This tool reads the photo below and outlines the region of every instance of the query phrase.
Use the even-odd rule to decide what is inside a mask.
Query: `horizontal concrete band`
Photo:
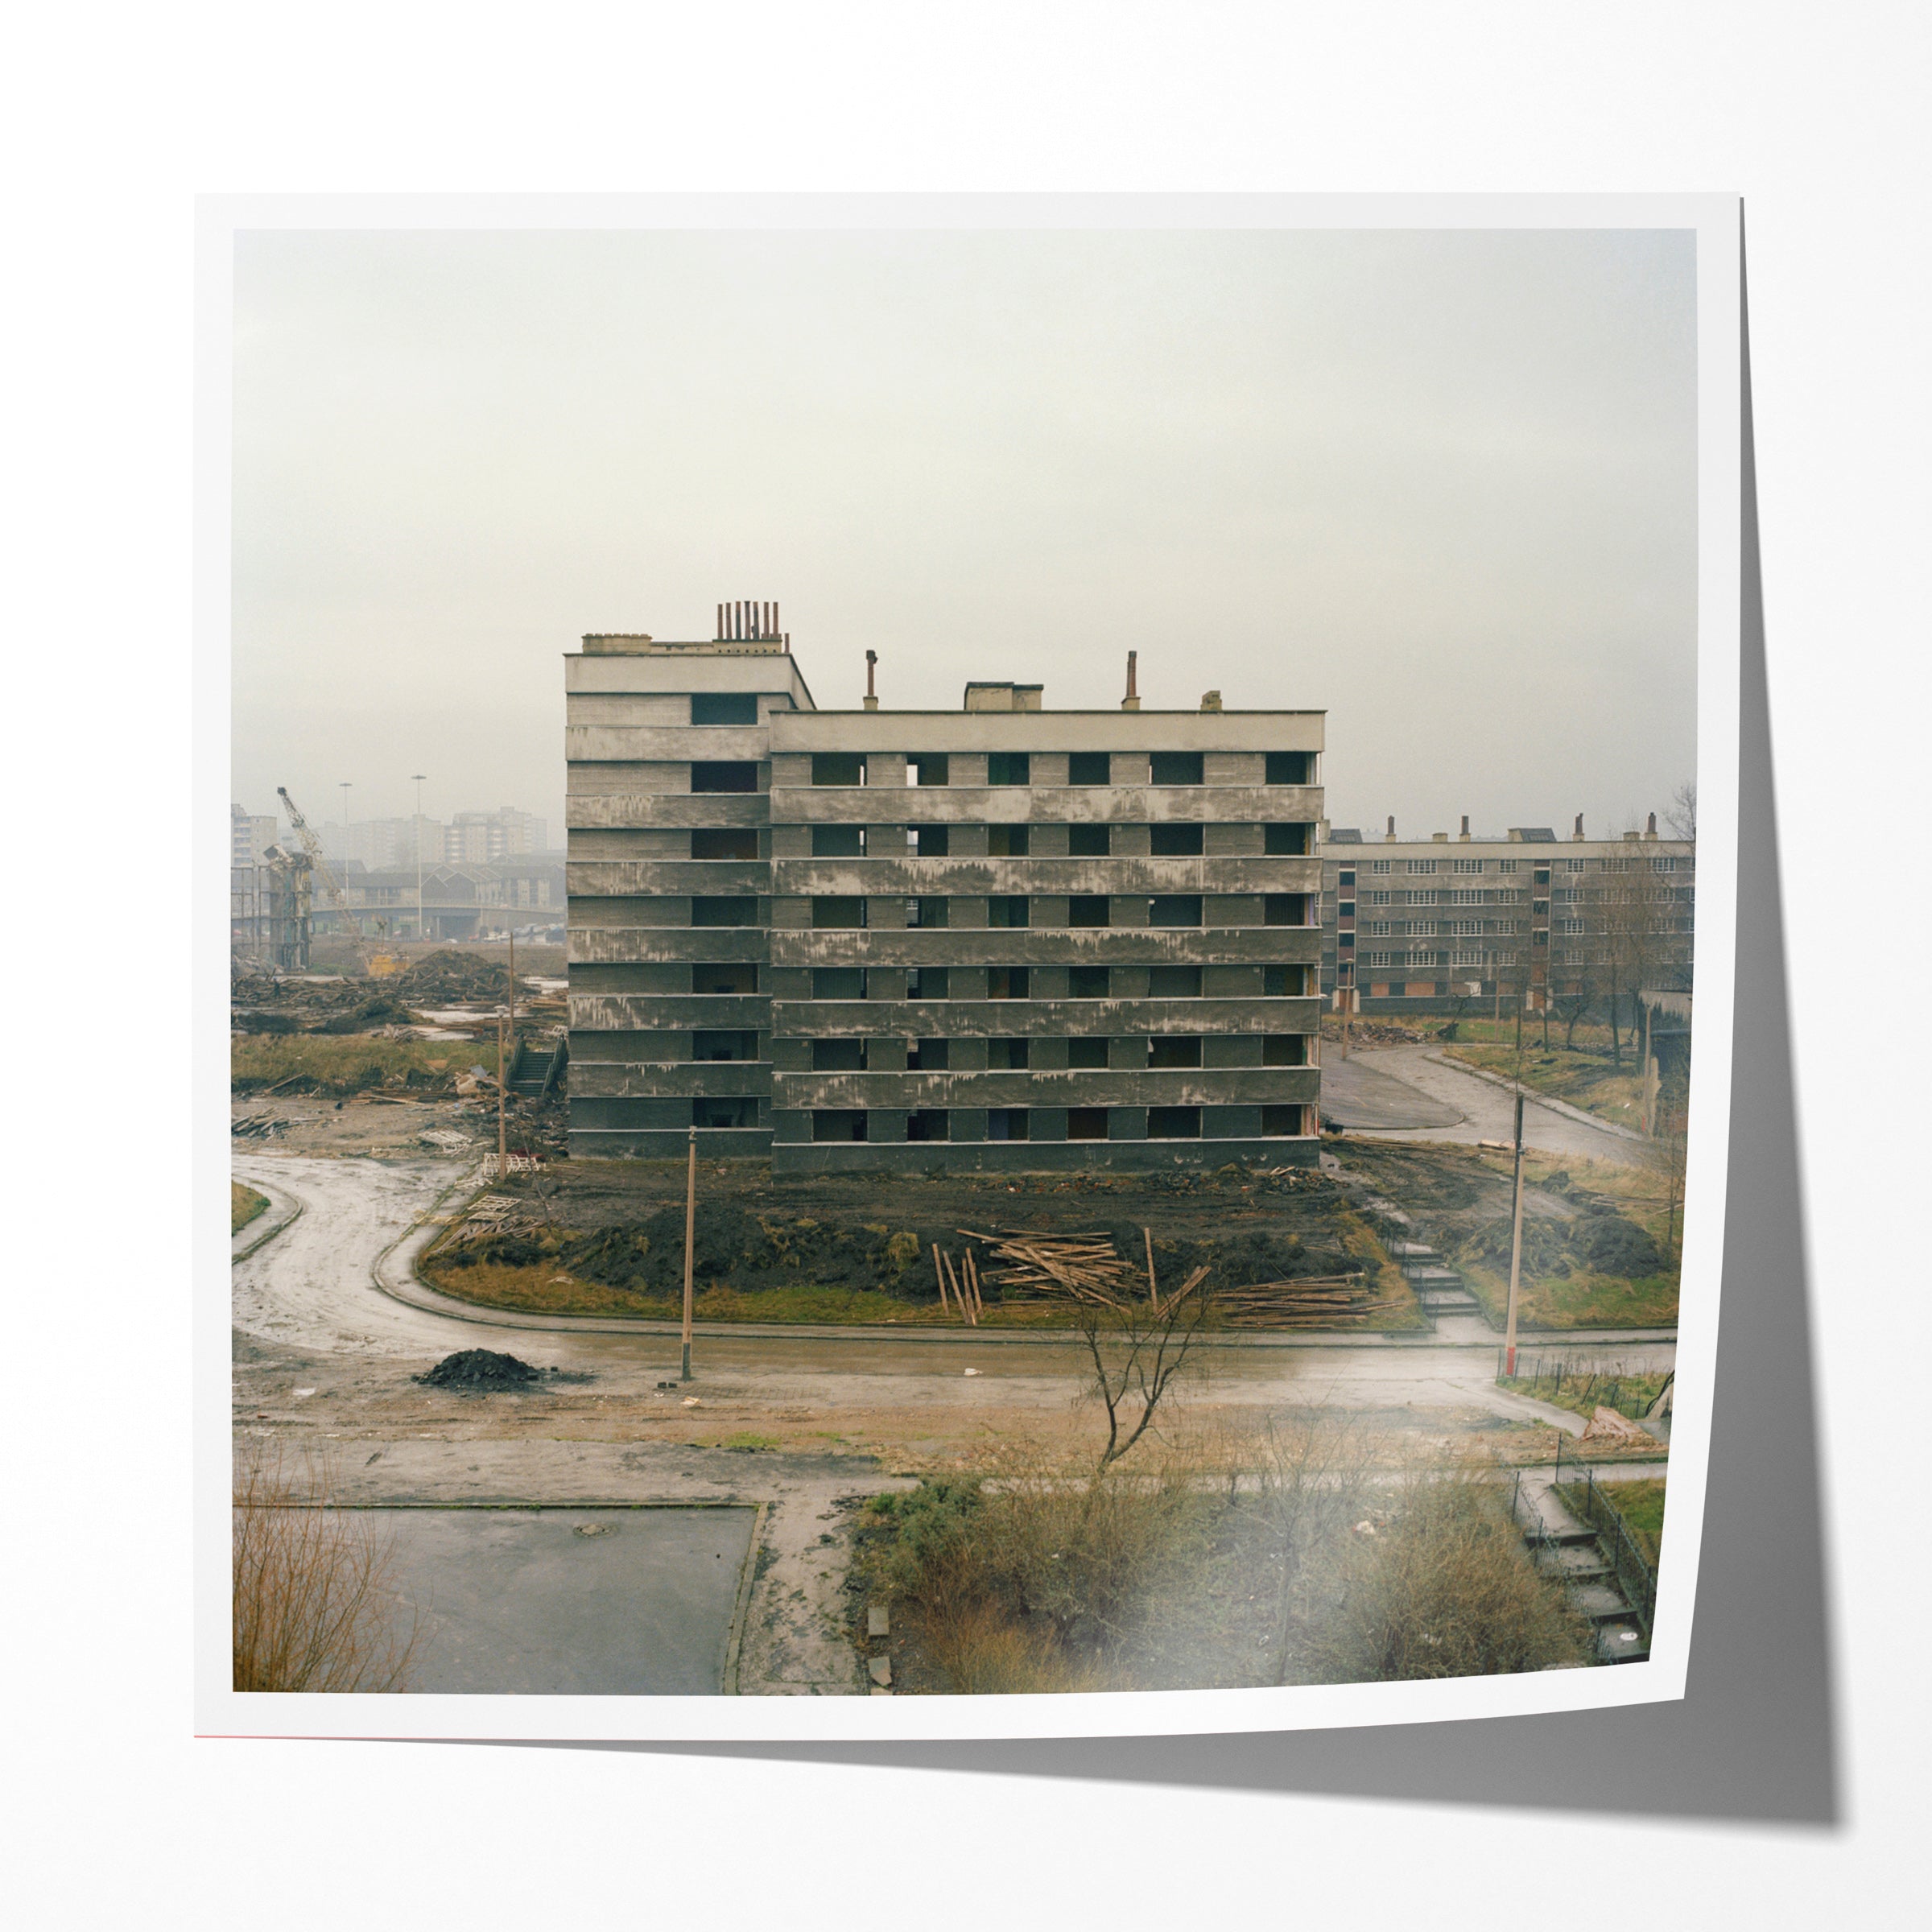
[[[754,997],[663,997],[573,994],[571,998],[571,1032],[675,1031],[687,1029],[757,1029],[802,1038],[890,1034],[904,1038],[1228,1033],[1278,1034],[1312,1031],[1320,1008],[1318,999],[1046,1000],[779,1001]]]
[[[1232,1161],[1264,1166],[1314,1166],[1319,1158],[1319,1146],[1312,1137],[1183,1141],[865,1142],[777,1143],[767,1132],[701,1129],[697,1134],[700,1154],[706,1159],[770,1157],[774,1175],[849,1172],[919,1174],[935,1170],[1016,1173],[1080,1170],[1139,1170],[1220,1166]],[[681,1160],[689,1143],[687,1130],[573,1130],[569,1137],[574,1157]]]
[[[789,1072],[759,1061],[574,1068],[588,1077],[572,1087],[572,1099],[686,1099],[701,1096],[769,1096],[776,1108],[802,1110],[976,1107],[1080,1107],[1314,1104],[1320,1092],[1318,1068],[1127,1069],[972,1070],[938,1071]]]
[[[983,898],[990,895],[1129,898],[1137,897],[1282,894],[1319,898],[1319,859],[1256,855],[1111,857],[960,856],[935,859],[906,857],[716,861],[654,857],[571,859],[564,867],[567,895],[584,899],[637,895],[668,898],[741,896],[797,902],[790,918],[774,918],[773,923],[809,923],[809,903],[815,898],[916,897]]]
[[[1117,753],[1199,751],[1205,756],[1248,755],[1287,751],[1321,752],[1326,713],[1318,711],[1124,710],[1111,707],[1024,712],[811,710],[774,715],[770,721],[773,757],[830,753],[890,758],[907,753],[939,751],[964,756],[992,752],[1024,752],[1034,758],[1063,758],[1071,753],[1104,750]]]
[[[654,923],[650,915],[681,910],[683,902],[625,900],[619,918],[577,917],[578,901],[570,911],[573,935],[581,935],[584,945],[573,952],[572,962],[626,960],[643,963],[675,960],[771,958],[782,964],[942,964],[1128,961],[1314,963],[1320,955],[1319,928],[1312,925],[1271,925],[1257,917],[1250,923],[1179,926],[1126,923],[1078,926],[1047,902],[1036,906],[1034,923],[1023,925],[989,925],[981,901],[977,919],[928,927],[882,920],[862,927]]]
[[[782,786],[774,782],[770,795],[773,824],[1131,824],[1228,822],[1316,822],[1323,814],[1321,787],[1235,784],[1195,786],[1081,788],[1032,786],[919,787],[893,795],[891,812],[881,811],[880,788]]]

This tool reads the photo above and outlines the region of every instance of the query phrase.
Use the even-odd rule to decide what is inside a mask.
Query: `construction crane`
[[[322,844],[285,787],[276,788],[292,827],[308,857],[312,874],[320,880],[328,898],[345,931],[352,937],[366,974],[374,972],[373,956],[357,919],[351,910],[341,884],[326,861]]]

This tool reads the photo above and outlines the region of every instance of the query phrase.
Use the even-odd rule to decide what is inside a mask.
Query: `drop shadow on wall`
[[[1718,1374],[1699,1595],[1686,1699],[1671,1704],[1441,1724],[1124,1740],[1012,1740],[905,1744],[593,1744],[574,1747],[1141,1783],[1833,1827],[1841,1817],[1818,1440],[1764,646],[1747,313],[1743,350],[1742,674],[1739,919],[1729,1187]]]

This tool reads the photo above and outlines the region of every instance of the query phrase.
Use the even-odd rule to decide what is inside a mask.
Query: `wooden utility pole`
[[[507,1179],[506,1067],[506,1026],[503,1017],[499,1015],[497,1030],[498,1042],[497,1100],[498,1129],[498,1165],[497,1178],[500,1185]]]
[[[696,1127],[688,1129],[687,1191],[683,1292],[681,1379],[687,1383],[692,1379],[691,1354],[694,1302],[695,1209],[696,1163]]]
[[[1505,1331],[1505,1377],[1513,1377],[1516,1372],[1517,1336],[1523,1227],[1524,1098],[1519,1081],[1515,1104],[1515,1138],[1512,1247]]]

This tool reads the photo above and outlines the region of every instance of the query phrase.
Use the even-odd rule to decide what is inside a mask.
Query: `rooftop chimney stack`
[[[1583,815],[1579,812],[1575,815],[1575,828],[1572,836],[1574,840],[1580,841],[1584,840]]]
[[[1395,817],[1389,814],[1386,823],[1385,842],[1394,842],[1397,837]]]
[[[1137,683],[1137,652],[1130,650],[1127,657],[1127,672],[1126,692],[1121,708],[1125,711],[1137,711],[1141,708]]]
[[[1463,814],[1460,821],[1459,840],[1466,841],[1471,838],[1469,816]]]
[[[869,712],[876,712],[878,708],[878,702],[874,687],[874,679],[877,654],[873,650],[867,649],[865,654],[867,686],[863,708]]]
[[[1657,815],[1653,811],[1648,815],[1646,830],[1645,836],[1647,840],[1656,840],[1657,834]]]
[[[1220,712],[1223,708],[1221,694],[1217,689],[1203,693],[1199,708],[1202,712]]]

